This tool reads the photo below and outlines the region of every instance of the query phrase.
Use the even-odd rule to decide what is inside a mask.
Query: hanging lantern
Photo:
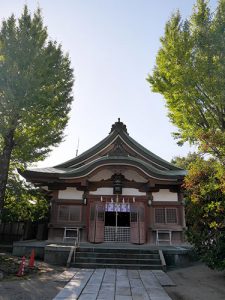
[[[115,176],[114,174],[112,178],[113,180],[113,193],[116,194],[122,194],[122,182],[124,178],[125,177],[121,174],[115,174]]]

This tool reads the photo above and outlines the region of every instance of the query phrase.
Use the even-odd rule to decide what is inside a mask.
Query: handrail
[[[73,255],[73,263],[75,263],[76,250],[79,246],[79,243],[76,239],[75,242],[73,246],[71,246],[71,247],[67,261],[66,266],[68,268],[69,268],[71,263],[72,257]]]
[[[75,239],[74,251],[73,252],[74,254],[73,259],[73,263],[75,263],[76,250],[79,246],[79,239],[77,242]]]
[[[159,254],[160,258],[163,271],[166,271],[166,264],[164,256],[162,250],[158,250],[159,252]]]
[[[75,239],[76,240],[77,238],[79,244],[80,239],[80,228],[78,227],[64,227],[63,243],[64,242],[67,240]],[[69,236],[68,237],[67,232],[71,232],[69,231],[73,231],[75,232],[75,236],[71,235],[73,236]]]

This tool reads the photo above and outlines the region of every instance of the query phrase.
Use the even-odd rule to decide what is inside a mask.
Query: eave
[[[82,178],[86,177],[92,173],[97,169],[103,167],[117,167],[123,166],[132,167],[137,169],[149,177],[156,179],[163,180],[182,180],[186,174],[186,171],[182,170],[160,170],[145,162],[139,159],[132,157],[122,157],[120,156],[116,157],[110,156],[106,156],[94,160],[82,166],[73,169],[65,168],[50,168],[27,170],[21,173],[25,178],[30,179],[40,178],[59,179],[59,180],[70,179]]]
[[[107,137],[91,148],[80,155],[72,159],[61,164],[55,166],[55,168],[74,168],[83,164],[86,164],[87,161],[93,158],[97,155],[101,156],[101,152],[114,142],[118,137],[139,156],[146,160],[150,163],[152,163],[162,168],[170,170],[182,170],[181,168],[177,167],[161,158],[150,151],[137,142],[132,138],[129,135],[125,130],[120,130],[122,122],[118,122],[114,123],[120,125],[114,126],[114,130],[110,132],[110,133]]]

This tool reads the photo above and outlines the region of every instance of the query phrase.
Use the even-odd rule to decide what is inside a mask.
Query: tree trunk
[[[12,151],[14,146],[14,129],[11,129],[8,133],[4,138],[4,144],[2,152],[0,156],[0,221],[1,219],[2,212],[4,205],[5,194],[6,190],[6,186],[8,178],[9,167],[11,156]]]

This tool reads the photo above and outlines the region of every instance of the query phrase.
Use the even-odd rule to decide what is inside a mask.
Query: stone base
[[[44,252],[44,261],[51,264],[55,265],[59,265],[66,266],[67,261],[71,247],[72,246],[66,245],[54,244],[50,244],[46,246]]]
[[[117,249],[116,253],[122,251],[127,251],[131,249],[140,250],[140,252],[143,250],[157,250],[161,249],[164,255],[165,260],[168,268],[173,268],[187,266],[191,264],[192,262],[198,260],[194,254],[192,247],[186,245],[184,246],[173,245],[171,246],[158,246],[146,244],[144,245],[137,245],[127,244],[119,245],[119,243],[115,244],[97,244],[83,243],[80,248],[86,249],[90,249],[91,251],[95,251],[95,249],[101,248],[104,253],[106,248],[110,253],[110,249]],[[32,240],[28,241],[24,241],[14,242],[13,247],[13,255],[21,257],[25,255],[25,256],[29,257],[33,248],[35,252],[35,258],[43,260],[51,264],[58,265],[66,266],[66,264],[69,254],[71,248],[71,244],[64,244],[59,242],[47,241],[41,241]]]
[[[13,250],[12,254],[16,256],[27,256],[27,257],[31,255],[31,252],[34,248],[35,254],[35,258],[42,259],[44,259],[44,253],[46,241],[38,241],[32,240],[30,241],[24,241],[14,242],[13,245]]]
[[[175,249],[163,249],[163,252],[167,267],[168,269],[173,268],[190,266],[193,262],[198,260],[198,259],[193,250],[193,248],[189,247],[178,247]]]

